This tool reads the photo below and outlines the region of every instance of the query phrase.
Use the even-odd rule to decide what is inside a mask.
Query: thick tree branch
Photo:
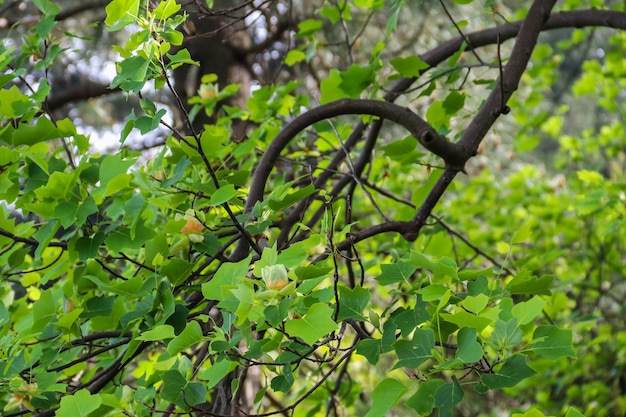
[[[358,241],[379,233],[394,231],[401,232],[408,240],[414,240],[434,207],[457,173],[464,165],[467,160],[473,156],[478,145],[500,113],[505,102],[499,91],[493,90],[492,95],[497,93],[498,103],[498,112],[492,122],[476,117],[470,125],[475,131],[465,132],[463,138],[472,137],[477,138],[469,143],[469,139],[461,140],[464,145],[462,154],[455,154],[454,165],[450,165],[451,160],[447,160],[448,168],[439,180],[414,218],[411,222],[391,222],[368,228],[352,238]],[[540,31],[563,28],[603,26],[618,29],[626,29],[626,12],[591,9],[586,10],[562,12],[543,15],[536,28],[531,26],[527,36],[534,36],[533,47]],[[471,45],[465,48],[469,50],[505,41],[517,36],[528,19],[536,17],[529,13],[524,21],[519,21],[464,35]],[[465,39],[459,36],[421,55],[420,58],[432,68],[449,58],[462,47]],[[264,155],[257,169],[264,170],[258,176],[255,170],[253,183],[246,207],[248,212],[256,202],[262,199],[266,181],[274,165],[263,165],[271,160]],[[419,77],[399,79],[384,97],[385,101],[393,101],[413,84]],[[287,144],[273,144],[281,138],[289,137],[288,141],[318,119],[294,131],[289,130],[288,134],[280,133],[268,149],[280,148],[278,154]],[[505,77],[511,77],[511,81],[498,85],[510,90],[515,85],[508,96],[507,100],[516,88],[519,80],[513,84],[515,72],[510,68]],[[365,125],[361,120],[355,127],[352,137],[358,138],[362,136]],[[548,13],[554,2],[548,3],[536,3],[537,7],[543,8],[542,12]],[[240,244],[235,251],[234,258],[244,257],[245,248]],[[445,142],[452,153],[456,152],[455,144]],[[523,72],[531,55],[528,55],[521,71]],[[285,129],[297,129],[296,125],[290,124]],[[308,112],[301,116],[315,117]],[[340,243],[338,249],[344,249]],[[348,247],[348,242],[342,242]],[[426,72],[429,68],[422,71]]]
[[[553,13],[545,23],[542,31],[566,28],[603,27],[626,30],[626,12],[593,9]],[[508,40],[517,36],[523,21],[515,21],[507,24],[471,33],[465,35],[470,43],[465,50],[469,50],[491,45]],[[436,66],[445,61],[462,47],[465,38],[459,36],[444,43],[421,55],[421,59],[432,67]],[[392,101],[409,88],[418,77],[398,79],[385,96],[385,100]],[[426,68],[422,73],[430,69]]]
[[[62,92],[58,93],[53,92],[46,102],[48,110],[52,111],[61,107],[66,104],[76,101],[85,100],[119,92],[121,89],[117,88],[111,89],[108,84],[102,84],[94,82],[85,82],[71,88],[67,89]]]
[[[457,144],[462,147],[463,157],[466,161],[476,154],[478,146],[497,119],[504,111],[504,106],[517,88],[535,47],[540,33],[543,29],[556,0],[536,0],[532,5],[525,20],[521,26],[509,60],[502,72],[502,78],[496,81],[496,85],[481,108],[463,133]],[[417,237],[426,220],[445,191],[456,175],[458,171],[446,169],[433,188],[411,222],[411,227],[403,234],[408,241],[414,241]]]
[[[449,142],[435,131],[429,124],[416,114],[407,109],[389,102],[373,100],[361,100],[343,99],[314,108],[298,116],[280,132],[265,151],[253,175],[250,191],[245,209],[248,213],[255,203],[262,200],[267,180],[282,151],[295,136],[306,128],[317,122],[342,115],[373,115],[396,122],[406,128],[423,146],[443,159],[452,166],[457,163],[457,151],[455,145]]]
[[[504,110],[504,106],[518,87],[521,78],[526,68],[537,42],[539,34],[542,30],[552,8],[557,0],[538,0],[533,3],[526,18],[523,22],[509,60],[503,70],[503,77],[499,79],[482,107],[470,123],[458,142],[468,159],[476,153],[478,146],[493,124]]]
[[[315,123],[326,119],[348,114],[359,115],[366,114],[376,116],[396,122],[406,128],[423,146],[443,159],[449,167],[461,167],[464,162],[459,160],[455,144],[447,141],[445,137],[441,136],[423,119],[409,110],[389,102],[373,100],[359,100],[343,99],[314,108],[298,116],[285,127],[274,139],[264,153],[253,175],[252,182],[245,208],[245,212],[250,212],[256,203],[262,200],[268,178],[282,151],[295,136],[303,130]],[[236,260],[245,257],[247,243],[241,239],[232,257]]]

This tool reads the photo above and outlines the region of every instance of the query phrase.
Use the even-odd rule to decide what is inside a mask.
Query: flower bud
[[[283,264],[275,264],[277,265],[266,266],[262,268],[261,273],[262,278],[266,284],[267,289],[274,290],[279,290],[285,287],[289,283],[288,274],[287,270]]]

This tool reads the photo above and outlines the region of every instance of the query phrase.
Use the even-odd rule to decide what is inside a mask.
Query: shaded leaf
[[[411,264],[407,262],[400,261],[393,264],[384,264],[380,266],[381,270],[381,274],[375,278],[382,285],[386,285],[401,282],[405,282],[409,284],[411,275],[417,270],[417,266]]]
[[[576,353],[572,344],[572,331],[568,329],[561,329],[556,326],[550,325],[544,325],[537,328],[533,335],[533,342],[532,347],[533,351],[545,358],[552,360],[555,360],[564,356],[569,357],[576,358]]]
[[[397,403],[408,389],[403,384],[392,378],[386,378],[379,383],[371,394],[372,402],[372,406],[365,415],[365,417],[382,417],[386,415],[396,402]]]
[[[449,417],[453,415],[454,407],[463,400],[464,395],[463,391],[457,379],[453,376],[453,381],[440,386],[435,393],[434,400],[435,398],[435,406],[439,408],[439,417]]]
[[[337,320],[341,321],[348,318],[353,318],[359,321],[364,321],[365,319],[362,313],[367,306],[370,300],[370,295],[369,290],[358,286],[352,289],[343,286],[339,288],[340,299],[339,297],[339,310]]]
[[[465,363],[473,363],[478,361],[483,357],[484,353],[481,345],[477,340],[477,331],[473,328],[463,328],[459,330],[457,337],[458,346],[456,354],[456,357]]]
[[[537,373],[526,364],[526,356],[520,354],[516,354],[505,361],[503,365],[492,374],[482,374],[481,377],[482,382],[490,389],[495,389],[509,387],[513,387],[523,380],[536,374]]]
[[[418,391],[403,404],[414,410],[420,415],[430,415],[435,406],[435,394],[439,388],[445,384],[445,381],[438,379],[434,379],[420,384]]]
[[[412,340],[401,339],[392,344],[398,358],[398,362],[394,365],[393,370],[401,367],[415,369],[432,356],[431,350],[435,347],[435,339],[433,329],[418,329],[415,330]]]

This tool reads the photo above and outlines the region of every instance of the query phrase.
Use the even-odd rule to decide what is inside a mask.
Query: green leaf
[[[285,58],[285,64],[289,66],[293,66],[293,65],[306,59],[306,56],[302,51],[298,50],[290,50],[287,54]]]
[[[483,294],[479,294],[475,296],[468,296],[463,300],[462,305],[465,309],[474,314],[478,314],[484,310],[488,303],[489,299],[487,295]]]
[[[183,178],[184,178],[187,172],[187,168],[192,165],[191,161],[185,157],[182,157],[177,163],[174,169],[173,175],[161,183],[161,187],[165,188],[169,187],[173,184],[179,182]]]
[[[164,341],[169,339],[173,339],[176,335],[175,336],[174,328],[170,325],[158,325],[152,329],[141,333],[137,338],[137,340],[148,341]]]
[[[340,73],[341,81],[339,85],[339,88],[346,93],[347,97],[358,98],[362,91],[364,90],[374,82],[376,74],[375,70],[373,66],[361,66],[353,63],[347,70]]]
[[[402,9],[402,7],[397,7],[389,19],[388,19],[386,27],[386,37],[389,38],[392,32],[396,30],[400,13]]]
[[[166,19],[180,10],[181,6],[176,3],[176,0],[167,0],[159,2],[159,5],[152,11],[157,19],[165,20]]]
[[[358,7],[366,8],[371,10],[375,10],[383,7],[384,1],[385,0],[354,0],[354,4]]]
[[[523,334],[516,319],[515,318],[505,321],[498,319],[496,322],[495,329],[491,336],[497,348],[504,349],[516,345],[522,341]]]
[[[410,285],[410,279],[412,275],[417,269],[418,267],[407,262],[401,261],[392,264],[383,264],[380,266],[381,270],[381,274],[375,278],[381,285],[387,285],[401,282],[405,282]]]
[[[221,265],[213,277],[210,281],[202,285],[202,295],[208,300],[223,300],[222,287],[227,286],[231,286],[236,287],[239,282],[247,275],[251,259],[251,255],[247,258],[235,263],[225,263]]]
[[[414,155],[417,148],[418,144],[417,140],[411,136],[409,136],[401,140],[394,141],[386,145],[378,147],[386,154],[385,155],[394,160],[402,161],[407,155]]]
[[[576,354],[572,344],[572,331],[568,329],[561,329],[556,326],[550,325],[544,325],[537,328],[533,335],[532,350],[543,357],[551,360],[555,360],[562,357],[567,357],[576,358]]]
[[[295,37],[298,38],[302,38],[310,36],[314,34],[322,28],[322,21],[315,19],[308,19],[298,23],[298,32]]]
[[[375,82],[376,72],[373,66],[362,66],[353,64],[345,71],[332,70],[327,78],[323,80],[320,87],[322,95],[320,101],[323,104],[343,98],[358,98],[363,90]]]
[[[111,88],[121,87],[124,91],[139,91],[144,85],[147,80],[147,76],[150,63],[148,59],[142,56],[132,56],[121,61],[118,65],[118,73],[111,82]]]
[[[255,293],[253,289],[250,284],[246,283],[241,283],[236,288],[231,290],[231,292],[239,302],[239,304],[235,313],[237,319],[236,324],[239,326],[243,324],[246,321],[254,303]]]
[[[283,374],[279,375],[272,379],[271,384],[272,389],[278,392],[288,393],[293,385],[294,381],[295,381],[293,375],[290,363],[283,366]]]
[[[67,395],[61,398],[59,409],[55,413],[55,417],[86,417],[93,411],[97,410],[100,406],[102,402],[100,394],[96,394],[92,395],[87,389],[82,389],[71,395]]]
[[[566,417],[585,417],[584,415],[574,408],[572,407],[570,407],[567,412],[565,416]]]
[[[381,341],[378,339],[365,339],[358,342],[356,349],[356,353],[365,357],[371,365],[376,365],[378,362],[380,354],[383,353],[382,350]]]
[[[320,100],[320,104],[325,104],[342,98],[346,98],[346,96],[342,89],[339,86],[342,81],[342,79],[339,71],[335,69],[331,69],[327,77],[321,82],[320,87],[321,95]]]
[[[426,112],[426,119],[429,124],[436,130],[447,129],[451,116],[447,112],[443,105],[443,101],[438,101],[430,105]]]
[[[0,89],[0,114],[5,118],[14,118],[22,116],[27,111],[31,108],[32,104],[28,96],[22,94],[17,86],[13,85],[10,89]],[[17,132],[21,130],[25,125],[20,124],[13,135],[14,138],[18,137]],[[46,119],[44,116],[39,119]]]
[[[526,242],[531,236],[531,225],[528,221],[527,223],[525,223],[517,230],[510,243],[513,244],[517,244]]]
[[[85,309],[81,315],[81,317],[88,318],[100,316],[110,316],[112,312],[113,307],[116,297],[110,296],[96,296],[88,299],[85,303]]]
[[[118,25],[114,29],[118,29],[126,25],[134,22],[135,18],[138,14],[139,0],[113,0],[107,5],[105,9],[107,16],[105,20],[105,25],[112,26],[119,22],[122,24]]]
[[[549,289],[553,280],[553,275],[545,275],[539,278],[532,276],[527,273],[520,273],[508,283],[507,288],[512,294],[522,294],[545,295],[551,295],[551,291]]]
[[[177,336],[168,343],[167,348],[168,353],[172,356],[177,354],[187,348],[203,340],[203,334],[200,325],[197,321],[190,321],[187,325],[183,331]]]
[[[83,236],[77,239],[75,247],[78,252],[80,261],[84,261],[95,258],[98,255],[100,247],[104,242],[106,238],[106,234],[99,232],[94,235],[90,237],[86,236]]]
[[[163,117],[167,112],[165,109],[160,109],[152,116],[141,116],[135,120],[135,126],[143,136],[150,132],[154,130],[159,126],[160,122]]]
[[[177,370],[168,370],[162,375],[163,387],[160,394],[161,398],[177,405],[184,410],[188,410],[190,406],[196,405],[206,401],[207,391],[203,384],[190,382],[186,380],[184,376]]]
[[[445,385],[445,381],[438,379],[433,379],[420,384],[418,391],[403,404],[414,410],[420,415],[430,415],[435,407],[435,395],[437,391],[441,386]]]
[[[459,330],[457,337],[458,348],[456,353],[456,357],[466,363],[473,363],[478,361],[483,357],[484,353],[482,347],[477,340],[477,333],[476,329],[470,328],[463,328]]]
[[[473,328],[480,332],[484,330],[488,326],[493,323],[493,320],[489,318],[475,315],[463,310],[452,313],[439,313],[439,316],[448,323],[452,323],[457,325],[460,327],[468,327]]]
[[[424,268],[428,269],[434,273],[436,277],[440,278],[449,277],[455,280],[458,280],[458,267],[455,261],[448,257],[443,257],[433,260],[421,253],[416,251],[411,251],[410,262],[420,268]]]
[[[339,311],[337,320],[340,321],[350,318],[356,319],[358,321],[365,321],[366,319],[362,313],[367,306],[370,300],[370,291],[359,286],[352,289],[343,286],[339,288],[340,299],[339,297]]]
[[[34,302],[32,309],[33,318],[33,322],[31,330],[33,333],[37,333],[44,329],[49,322],[56,316],[57,310],[57,305],[53,297],[51,288],[48,290],[42,291],[38,300]]]
[[[22,144],[31,146],[37,143],[63,137],[64,135],[47,117],[39,117],[34,126],[22,124],[20,124],[18,129],[13,133],[13,144],[16,145],[23,145]]]
[[[101,187],[105,187],[111,181],[117,177],[128,172],[131,166],[135,165],[136,159],[133,158],[129,159],[124,159],[124,156],[120,153],[113,155],[107,155],[100,164],[99,172],[99,176]]]
[[[61,225],[55,220],[45,223],[33,236],[39,243],[35,252],[35,259],[41,259],[42,254],[54,237],[54,235]]]
[[[412,340],[401,339],[392,344],[398,358],[398,362],[394,365],[393,369],[404,367],[405,368],[415,369],[432,356],[431,350],[435,347],[435,339],[433,329],[421,329],[419,328],[415,330]]]
[[[172,258],[166,263],[161,267],[161,274],[167,277],[174,286],[182,285],[189,277],[194,265],[186,260],[179,258]]]
[[[352,20],[350,12],[351,4],[346,2],[343,2],[338,4],[326,7],[322,7],[320,10],[320,15],[325,18],[329,20],[332,24],[336,24],[341,20],[349,21]]]
[[[453,115],[455,114],[464,107],[465,99],[465,94],[460,93],[457,91],[451,91],[445,99],[443,103],[443,107],[446,113],[446,114]]]
[[[482,374],[481,377],[482,382],[490,389],[496,389],[508,387],[513,387],[523,380],[536,374],[537,373],[526,364],[526,356],[520,354],[516,354],[505,361],[503,365],[493,373],[489,374]]]
[[[453,415],[454,407],[464,398],[464,393],[456,377],[452,377],[452,382],[440,386],[435,393],[434,400],[435,398],[435,406],[439,408],[439,417],[450,417]]]
[[[408,388],[398,381],[392,378],[386,378],[379,383],[371,394],[372,402],[372,406],[365,415],[365,417],[385,417],[389,411],[400,399],[407,392]]]
[[[139,249],[149,240],[155,235],[155,230],[140,223],[135,230],[135,238],[131,238],[131,229],[120,227],[111,232],[105,239],[105,243],[109,250],[113,252],[122,252],[129,249]]]
[[[419,295],[420,293],[424,301],[428,302],[437,300],[441,300],[449,297],[450,291],[448,287],[444,285],[435,284],[431,284],[419,290]]]
[[[525,302],[521,302],[512,307],[512,314],[517,320],[520,325],[524,325],[529,323],[537,317],[541,313],[546,302],[537,296]]]
[[[227,184],[218,188],[211,196],[210,201],[210,205],[214,206],[218,206],[227,202],[233,198],[237,195],[237,191],[233,184]]]
[[[208,381],[207,389],[211,389],[220,382],[231,372],[237,367],[238,363],[233,361],[231,361],[222,356],[219,357],[219,358],[210,368],[202,370],[199,375],[200,379]]]
[[[337,329],[337,324],[333,321],[331,317],[333,313],[331,307],[324,303],[316,303],[311,306],[305,316],[299,319],[294,319],[288,320],[285,324],[285,330],[292,336],[300,338],[308,344],[312,345],[322,337]]]
[[[408,337],[417,326],[427,321],[430,317],[430,315],[426,309],[427,305],[422,299],[421,295],[417,295],[416,300],[416,304],[414,308],[407,307],[406,309],[398,309],[392,316],[392,321],[401,331],[402,337]]]
[[[281,211],[290,206],[317,192],[316,188],[311,184],[310,184],[305,187],[301,188],[294,192],[288,194],[279,200],[270,199],[268,202],[268,206],[275,211]]]
[[[192,59],[188,50],[183,48],[178,51],[173,55],[167,54],[169,61],[168,67],[174,69],[175,69],[185,64],[197,66],[200,66],[200,64]]]
[[[277,257],[277,263],[282,263],[286,268],[291,268],[297,265],[301,265],[308,257],[308,250],[318,245],[319,240],[314,237],[307,239],[307,240],[295,243],[291,245],[279,253]]]
[[[55,16],[59,14],[60,10],[59,6],[55,4],[48,0],[33,0],[33,2],[40,11],[46,16]]]
[[[547,417],[544,413],[539,410],[533,408],[528,410],[522,414],[520,413],[514,413],[513,412],[512,417]]]

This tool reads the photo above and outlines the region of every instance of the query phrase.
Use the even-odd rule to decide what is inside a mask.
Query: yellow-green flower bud
[[[287,270],[283,264],[275,264],[277,265],[266,266],[262,268],[261,273],[262,278],[266,285],[267,289],[274,290],[279,290],[285,287],[289,283],[288,274]]]

